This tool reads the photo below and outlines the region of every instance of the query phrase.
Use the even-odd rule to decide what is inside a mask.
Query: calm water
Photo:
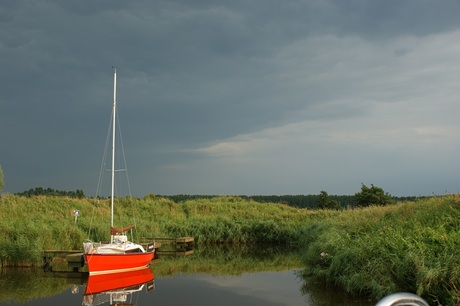
[[[297,254],[269,249],[256,252],[245,250],[206,249],[195,252],[192,256],[179,258],[165,257],[150,266],[149,275],[143,276],[143,281],[150,276],[151,281],[131,288],[141,290],[130,294],[117,289],[112,295],[124,302],[136,305],[187,305],[256,306],[260,305],[319,306],[327,305],[360,306],[370,306],[374,303],[361,299],[348,297],[333,290],[308,286],[300,275],[300,262]],[[102,284],[112,286],[111,280],[102,280],[93,278],[89,281],[87,277],[75,278],[66,278],[59,274],[39,271],[10,269],[1,271],[0,286],[0,305],[95,305],[99,302],[106,302],[98,305],[109,305],[109,294],[104,293],[85,296],[85,290],[95,289]]]

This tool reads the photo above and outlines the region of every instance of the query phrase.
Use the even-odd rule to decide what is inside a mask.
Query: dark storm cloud
[[[302,138],[323,134],[326,139],[341,130],[353,121],[362,122],[364,129],[372,129],[379,116],[391,116],[393,109],[398,119],[409,108],[417,111],[416,117],[393,120],[395,125],[409,119],[407,128],[420,129],[420,121],[437,125],[439,117],[447,118],[452,112],[441,111],[454,105],[449,99],[458,93],[449,86],[458,64],[453,56],[457,47],[452,39],[458,37],[460,4],[456,1],[347,1],[102,1],[5,1],[0,4],[0,108],[0,125],[3,144],[0,150],[0,163],[5,172],[6,190],[14,192],[37,186],[69,189],[84,188],[87,193],[92,193],[110,113],[112,94],[112,66],[118,66],[118,98],[122,125],[133,177],[137,177],[138,194],[151,192],[162,193],[273,193],[304,192],[301,171],[284,185],[275,179],[269,183],[259,181],[280,154],[276,148],[281,142],[274,130],[286,132],[285,140],[297,133],[288,128],[310,126],[289,143],[292,149],[303,153],[282,164],[286,172],[308,166],[312,144]],[[267,137],[271,140],[263,154],[266,164],[236,168],[232,158],[221,160],[215,173],[215,148],[244,143],[243,147],[263,142]],[[423,100],[430,95],[445,102],[433,111],[425,113],[429,103]],[[335,173],[325,173],[321,184],[339,186],[332,178]],[[342,150],[332,144],[317,145],[319,150]],[[357,187],[368,176],[359,172],[356,176]],[[314,122],[330,132],[304,122]],[[244,186],[240,185],[242,175],[248,179]],[[312,183],[311,192],[318,192],[316,184]],[[417,120],[429,113],[434,117]],[[442,97],[434,95],[435,91],[443,92]],[[364,122],[368,116],[375,119]]]

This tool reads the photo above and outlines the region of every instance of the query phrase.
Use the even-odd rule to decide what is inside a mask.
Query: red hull
[[[154,252],[149,252],[147,253],[137,253],[115,254],[85,254],[85,260],[87,264],[89,273],[91,275],[126,272],[143,269],[150,263],[154,256]]]
[[[126,272],[110,274],[106,274],[91,276],[89,277],[85,292],[85,295],[92,295],[97,294],[103,292],[132,287],[135,286],[150,282],[154,279],[154,275],[150,268],[146,267],[141,270]]]

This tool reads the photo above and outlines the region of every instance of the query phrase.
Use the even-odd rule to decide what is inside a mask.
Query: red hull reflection
[[[150,268],[148,267],[143,269],[134,271],[118,273],[106,274],[89,276],[82,304],[85,306],[93,306],[108,303],[111,305],[134,305],[127,302],[129,296],[134,293],[145,289],[149,291],[154,289],[154,275]]]

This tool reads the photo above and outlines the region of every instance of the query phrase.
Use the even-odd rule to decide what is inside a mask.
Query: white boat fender
[[[385,297],[376,304],[375,306],[429,306],[429,304],[423,299],[419,296],[411,293],[401,292],[402,293],[397,293],[391,294]]]

